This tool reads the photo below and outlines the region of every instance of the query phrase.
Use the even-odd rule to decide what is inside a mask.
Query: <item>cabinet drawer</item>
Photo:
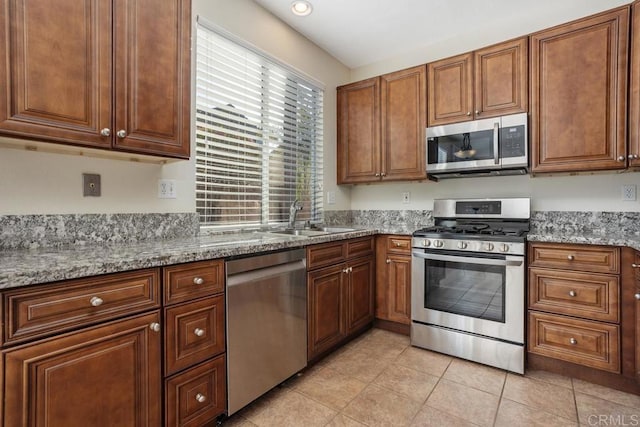
[[[607,371],[620,373],[620,355],[619,351],[620,339],[618,326],[604,323],[570,318],[562,316],[529,312],[529,352]]]
[[[573,270],[615,274],[619,273],[620,256],[619,249],[615,247],[588,245],[558,244],[542,243],[531,243],[529,247],[529,254],[530,266],[539,267],[561,268]]]
[[[221,353],[225,351],[225,322],[224,295],[214,297],[188,303],[166,309],[165,320],[166,327],[165,334],[166,355],[165,360],[165,374],[169,375]]]
[[[3,303],[5,330],[5,343],[14,343],[79,327],[155,308],[160,307],[159,284],[159,269],[147,269],[123,273],[105,275],[66,281],[55,284],[20,289],[4,292]]]
[[[343,242],[334,243],[314,245],[307,248],[307,268],[312,269],[324,266],[340,263],[344,261],[346,257],[345,246]]]
[[[393,237],[387,237],[386,242],[387,240],[386,251],[390,253],[411,254],[411,237],[401,237],[395,236]]]
[[[164,301],[167,305],[213,295],[224,291],[224,262],[221,260],[213,260],[183,264],[163,268],[164,297]]]
[[[212,420],[226,410],[226,367],[225,358],[223,355],[190,369],[167,380],[165,385],[166,397],[166,426],[199,427]]]
[[[587,319],[619,322],[619,276],[593,273],[582,273],[570,271],[529,268],[529,308],[538,310],[587,318]]]
[[[374,241],[373,237],[366,237],[368,238],[350,240],[346,242],[347,248],[346,253],[347,259],[364,256],[368,256],[373,254],[375,249]]]

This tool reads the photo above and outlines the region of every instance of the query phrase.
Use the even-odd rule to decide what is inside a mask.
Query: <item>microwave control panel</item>
[[[501,154],[500,152],[502,158],[515,157],[521,157],[526,155],[526,131],[525,126],[522,125],[518,126],[512,126],[501,128],[500,142]]]

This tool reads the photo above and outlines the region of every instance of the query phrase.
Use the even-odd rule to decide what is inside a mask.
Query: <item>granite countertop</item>
[[[640,235],[620,234],[610,233],[606,234],[598,233],[583,233],[559,232],[543,233],[534,231],[529,233],[527,237],[528,241],[533,242],[544,242],[567,243],[615,246],[626,246],[634,249],[640,251]]]
[[[110,273],[211,259],[223,258],[297,247],[377,234],[381,230],[365,227],[354,231],[310,237],[283,235],[265,232],[246,232],[212,235],[205,234],[195,237],[178,238],[169,240],[156,240],[132,243],[81,245],[72,245],[60,248],[23,249],[0,251],[0,289],[14,288],[29,285]]]

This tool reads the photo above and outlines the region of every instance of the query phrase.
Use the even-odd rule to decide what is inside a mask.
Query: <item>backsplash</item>
[[[612,234],[619,234],[640,235],[640,212],[589,212],[567,211],[536,211],[531,213],[531,232],[538,234],[563,234],[590,233],[603,235]]]
[[[349,224],[387,229],[402,228],[409,230],[414,230],[428,226],[433,225],[432,210],[356,210],[350,211],[344,210],[342,211],[325,211],[325,222],[329,225],[345,225]]]
[[[43,247],[58,247],[66,245],[76,245],[102,243],[128,243],[148,240],[169,239],[179,237],[195,236],[199,234],[199,221],[197,213],[154,213],[150,214],[72,214],[50,215],[0,215],[0,250],[15,249],[23,249]]]

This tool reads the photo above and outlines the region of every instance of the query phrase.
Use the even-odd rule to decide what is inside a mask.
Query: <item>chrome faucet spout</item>
[[[295,199],[293,203],[290,206],[289,213],[288,228],[295,228],[295,224],[296,218],[298,212],[303,209],[303,205],[299,204],[298,199]]]

